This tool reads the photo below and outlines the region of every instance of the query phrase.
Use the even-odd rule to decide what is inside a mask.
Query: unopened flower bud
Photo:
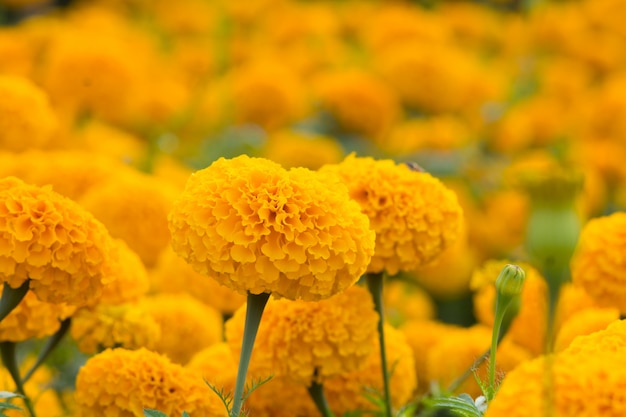
[[[504,296],[513,297],[517,296],[521,294],[525,278],[525,273],[521,267],[514,265],[508,264],[504,266],[495,283],[498,293]]]

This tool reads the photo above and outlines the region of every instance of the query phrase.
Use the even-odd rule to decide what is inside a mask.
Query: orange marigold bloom
[[[376,232],[376,244],[375,253],[368,268],[368,272],[377,273],[386,270],[391,276],[401,271],[412,270],[432,260],[456,240],[460,232],[462,213],[455,194],[428,173],[413,171],[405,164],[397,165],[393,160],[378,160],[368,157],[356,157],[353,153],[338,165],[327,165],[321,168],[323,172],[333,172],[339,174],[348,187],[351,197],[359,203],[363,212],[369,217],[372,229]]]
[[[287,378],[308,386],[314,381],[321,382],[332,376],[356,369],[363,365],[372,349],[371,340],[375,336],[378,319],[371,296],[366,289],[359,286],[354,286],[328,299],[314,302],[283,300],[271,300],[266,306],[256,339],[249,373],[263,377],[271,374]],[[240,352],[246,308],[242,306],[226,324],[227,340],[234,352]]]
[[[28,79],[16,76],[0,75],[0,95],[2,99],[0,103],[0,149],[17,152],[32,148],[42,147],[47,144],[53,137],[54,132],[57,127],[57,119],[51,108],[46,95]]]
[[[219,389],[224,389],[224,392],[230,392],[234,391],[238,365],[237,360],[227,342],[220,342],[212,345],[200,351],[193,355],[185,367],[189,370],[198,374],[205,380],[214,386]]]
[[[262,150],[262,156],[280,164],[285,168],[298,167],[303,167],[315,170],[325,164],[340,162],[344,155],[343,149],[337,140],[330,137],[316,134],[305,133],[289,130],[280,130],[269,135],[266,143]]]
[[[75,340],[80,351],[89,354],[93,354],[106,348],[121,347],[128,349],[137,349],[142,347],[153,349],[162,336],[161,328],[154,318],[150,316],[144,308],[135,304],[118,304],[120,305],[99,304],[91,309],[81,309],[72,317],[71,336]]]
[[[0,281],[8,283],[11,287],[17,288],[30,278],[30,288],[41,301],[79,305],[91,302],[101,295],[103,285],[112,280],[102,274],[108,261],[112,241],[105,227],[90,214],[74,202],[53,192],[49,187],[42,188],[29,185],[14,177],[0,179]]]
[[[160,325],[162,336],[156,343],[153,350],[166,355],[174,362],[184,364],[197,352],[211,345],[223,341],[223,320],[221,314],[216,310],[204,304],[187,294],[162,294],[144,298],[140,304],[141,308],[149,314]]]
[[[243,155],[229,160],[221,158],[207,168],[192,175],[169,216],[172,244],[176,252],[187,260],[196,270],[241,293],[271,293],[275,296],[310,301],[326,298],[349,287],[364,273],[374,249],[374,233],[369,228],[368,219],[349,198],[346,189],[335,178],[302,168],[294,168],[288,171],[272,161]]]
[[[610,324],[620,319],[619,309],[613,308],[590,308],[581,311],[575,314],[566,321],[563,324],[559,329],[554,344],[554,350],[557,352],[561,351],[568,347],[578,336],[588,335],[595,332],[605,329]]]
[[[622,272],[626,266],[626,258],[622,255],[626,247],[626,213],[618,212],[610,215],[590,220],[583,228],[580,235],[577,249],[572,259],[571,266],[572,279],[574,283],[580,285],[595,299],[602,305],[617,307],[622,314],[626,313],[626,278]]]
[[[147,293],[150,284],[147,271],[138,255],[130,249],[126,243],[120,239],[116,239],[111,254],[112,261],[111,265],[106,271],[107,276],[110,276],[114,280],[103,287],[103,292],[99,302],[107,304],[118,304],[138,301],[141,297]]]
[[[59,328],[62,320],[68,317],[74,312],[75,308],[64,304],[56,304],[40,301],[33,292],[28,292],[24,298],[12,312],[0,322],[0,341],[20,342],[32,338],[40,338],[54,334]]]
[[[191,417],[222,417],[224,413],[223,405],[218,398],[203,381],[179,365],[174,364],[165,357],[157,353],[142,349],[131,351],[119,348],[113,350],[109,349],[90,358],[80,370],[77,377],[75,396],[77,410],[76,415],[80,417],[142,417],[144,408],[157,409],[171,416],[179,416],[186,410]]]

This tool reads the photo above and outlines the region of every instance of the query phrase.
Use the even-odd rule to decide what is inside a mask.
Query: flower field
[[[0,0],[0,359],[0,416],[53,417],[526,417],[625,416],[626,407],[626,263],[626,9],[624,0],[423,0],[419,1],[331,0]]]

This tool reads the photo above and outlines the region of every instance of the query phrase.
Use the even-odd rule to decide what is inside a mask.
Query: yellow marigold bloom
[[[622,254],[626,244],[626,212],[617,212],[610,215],[590,220],[583,228],[581,232],[576,252],[571,263],[572,282],[581,286],[595,299],[602,305],[617,307],[622,314],[626,313],[626,280],[621,272],[626,266],[626,259]]]
[[[159,324],[144,308],[135,304],[128,303],[119,305],[100,304],[90,309],[80,309],[72,318],[71,335],[80,350],[91,355],[107,348],[120,347],[127,349],[137,349],[143,347],[153,350],[162,336],[162,330]],[[162,337],[168,337],[169,331],[164,329]]]
[[[301,133],[289,130],[280,130],[269,135],[266,143],[261,152],[264,157],[280,164],[285,168],[298,167],[303,167],[311,169],[317,169],[325,164],[340,162],[344,155],[343,151],[338,141],[330,137],[318,135]]]
[[[589,308],[581,311],[571,317],[559,328],[554,344],[554,349],[556,353],[567,348],[576,337],[590,334],[597,331],[604,330],[610,324],[620,319],[619,310],[615,308]]]
[[[392,155],[406,155],[425,150],[440,150],[444,151],[457,149],[467,144],[472,137],[469,126],[458,116],[449,114],[444,114],[428,117],[409,119],[399,123],[395,124],[391,132],[381,141],[380,146]]]
[[[462,216],[462,211],[453,192],[428,173],[413,171],[405,164],[397,164],[391,160],[378,160],[368,157],[357,157],[352,153],[341,164],[322,166],[322,171],[339,174],[348,187],[351,197],[359,203],[363,212],[369,217],[372,229],[376,232],[376,242],[375,253],[366,271],[376,273],[386,270],[389,275],[394,275],[400,271],[412,270],[431,261],[456,240],[459,234]]]
[[[238,362],[227,342],[220,342],[212,345],[194,354],[186,365],[186,369],[195,372],[218,389],[224,389],[224,392],[233,392],[235,387]]]
[[[157,342],[153,350],[168,356],[173,362],[184,364],[197,352],[211,345],[223,341],[223,320],[221,314],[216,310],[204,304],[187,294],[162,294],[144,298],[139,305],[157,322],[161,329],[162,336]]]
[[[56,304],[40,301],[33,292],[28,292],[24,298],[12,312],[4,319],[0,323],[0,341],[20,342],[33,338],[40,338],[54,334],[59,329],[61,321],[74,313],[75,308],[64,304]]]
[[[165,249],[170,242],[170,234],[168,228],[167,215],[179,190],[172,185],[139,172],[127,171],[111,177],[106,181],[86,192],[78,201],[84,207],[89,211],[106,226],[112,236],[123,239],[133,251],[139,255],[146,266],[150,267],[154,265],[161,251]]]
[[[613,320],[605,329],[575,338],[572,342],[561,354],[577,355],[580,356],[599,354],[603,352],[609,352],[622,353],[626,345],[626,320]]]
[[[401,106],[398,98],[392,89],[372,74],[361,70],[349,70],[341,72],[326,74],[319,79],[315,87],[320,101],[320,108],[333,116],[341,128],[345,131],[362,135],[374,139],[379,139],[390,130],[392,126],[401,116]]]
[[[4,150],[18,152],[33,148],[43,147],[51,141],[57,127],[57,119],[49,103],[47,95],[28,79],[16,76],[0,75],[0,95],[2,99],[0,103],[0,148]]]
[[[559,329],[562,324],[580,311],[591,308],[593,309],[603,307],[594,300],[581,286],[569,282],[562,285],[560,292],[559,300],[555,317],[555,328]]]
[[[72,144],[76,147],[95,154],[108,156],[113,160],[135,165],[136,166],[143,161],[147,153],[147,142],[132,134],[96,119],[92,119],[72,132]]]
[[[150,284],[147,271],[141,260],[137,254],[133,252],[123,240],[117,239],[111,252],[111,265],[105,273],[114,280],[103,287],[103,292],[99,302],[106,304],[118,304],[137,301],[148,292]]]
[[[74,305],[79,305],[91,302],[101,295],[103,286],[112,280],[102,274],[107,263],[112,242],[106,228],[90,214],[74,202],[54,192],[48,187],[41,188],[29,185],[14,177],[0,178],[0,281],[8,283],[11,287],[17,288],[30,278],[30,290],[34,292],[40,300],[55,303],[68,303]]]
[[[370,230],[367,217],[360,213],[358,205],[349,199],[346,189],[334,178],[302,168],[293,168],[288,172],[272,161],[243,155],[229,160],[221,158],[208,167],[191,176],[183,193],[176,202],[169,218],[173,246],[176,252],[187,260],[196,270],[241,293],[249,292],[255,294],[267,292],[279,297],[309,301],[326,298],[351,286],[365,270],[373,252],[374,232]]]
[[[460,327],[431,320],[416,319],[403,324],[400,328],[413,352],[417,380],[421,382],[418,387],[420,392],[426,392],[430,387],[430,382],[428,372],[427,374],[428,353],[437,343],[445,338],[451,333],[461,329]]]
[[[335,415],[342,415],[346,412],[360,410],[371,410],[376,407],[364,396],[368,389],[373,389],[381,393],[383,387],[378,336],[370,341],[373,349],[366,362],[361,368],[330,379],[323,384],[329,404]],[[404,334],[387,324],[384,330],[388,369],[390,380],[391,402],[394,408],[397,409],[406,404],[412,397],[417,387],[418,382],[415,373],[413,353],[406,341]]]
[[[171,249],[167,247],[162,253],[155,266],[150,271],[151,293],[157,293],[174,294],[185,293],[214,308],[224,315],[230,315],[246,302],[246,297],[225,286],[221,285],[216,281],[197,272]]]
[[[273,377],[271,380],[264,384],[252,393],[244,407],[249,410],[249,415],[257,417],[291,417],[295,416],[308,417],[319,417],[320,414],[312,400],[305,386],[301,384],[296,384],[290,379],[286,377]]]
[[[78,417],[142,417],[144,408],[157,409],[171,416],[181,415],[183,411],[187,411],[191,417],[222,417],[224,413],[223,405],[218,398],[203,381],[182,367],[169,361],[166,357],[142,348],[132,351],[119,348],[113,350],[109,349],[90,358],[80,370],[77,377],[75,396]]]
[[[261,376],[274,375],[284,377],[308,386],[314,381],[322,382],[332,376],[357,369],[362,366],[372,349],[371,339],[375,337],[378,319],[371,296],[365,288],[358,286],[353,286],[345,291],[327,299],[316,302],[281,300],[271,300],[266,306],[256,339],[250,370],[251,374]],[[240,352],[246,308],[242,306],[226,324],[226,338],[234,352]]]
[[[547,288],[545,280],[534,267],[528,264],[516,262],[526,273],[526,278],[521,296],[521,306],[507,333],[508,337],[517,344],[524,347],[537,356],[544,351],[544,337],[546,330],[547,298]],[[471,287],[475,292],[473,297],[475,314],[479,322],[488,326],[493,326],[495,310],[495,299],[496,295],[495,282],[501,270],[510,261],[502,261],[490,260],[474,272],[471,281]]]
[[[491,344],[492,330],[484,325],[477,325],[470,328],[463,328],[445,334],[427,353],[426,371],[429,381],[438,381],[443,387],[447,387],[473,365],[474,361],[487,351]],[[515,344],[509,339],[505,339],[499,344],[497,352],[497,370],[501,373],[509,372],[521,363],[530,359],[531,355],[529,351]],[[470,377],[463,382],[458,391],[467,393],[473,397],[482,396],[482,391],[474,378]],[[487,362],[484,362],[477,370],[479,376],[484,382],[487,378]]]
[[[393,279],[386,282],[383,294],[384,300],[385,315],[385,320],[395,327],[396,327],[407,321],[419,319],[425,320],[434,318],[436,307],[434,301],[426,291],[417,285],[400,280]]]

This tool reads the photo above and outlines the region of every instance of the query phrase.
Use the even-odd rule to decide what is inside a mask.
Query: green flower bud
[[[513,297],[520,295],[522,291],[525,278],[525,273],[522,268],[516,265],[507,264],[502,270],[496,280],[495,284],[498,296]]]

